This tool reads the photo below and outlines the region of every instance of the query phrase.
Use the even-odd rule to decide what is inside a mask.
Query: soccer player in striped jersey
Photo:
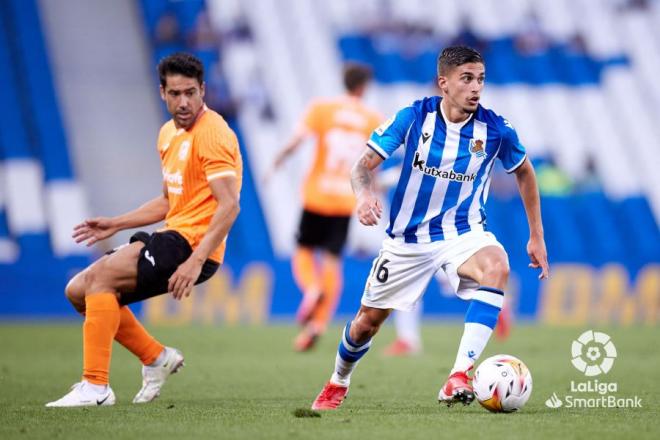
[[[73,236],[77,242],[86,242],[89,246],[122,230],[153,224],[165,220],[165,228],[153,233],[136,232],[128,243],[110,252],[75,276],[66,287],[66,295],[76,310],[84,316],[83,333],[83,378],[63,397],[46,405],[50,407],[106,406],[115,404],[115,395],[109,385],[109,371],[113,339],[137,356],[142,364],[143,384],[132,403],[147,403],[156,398],[169,375],[176,372],[184,363],[181,351],[163,345],[150,335],[126,305],[169,292],[178,300],[190,295],[193,285],[206,281],[216,272],[224,256],[226,239],[239,211],[239,199],[242,177],[242,161],[236,136],[221,116],[204,105],[204,70],[200,60],[189,54],[177,53],[164,58],[159,64],[160,92],[173,118],[162,126],[158,139],[158,150],[162,165],[163,193],[135,210],[119,216],[88,219],[75,228]]]
[[[509,270],[507,253],[485,226],[485,207],[492,168],[495,160],[499,158],[507,172],[515,174],[529,224],[530,237],[527,247],[531,267],[540,269],[539,279],[547,278],[549,271],[541,218],[539,193],[533,168],[513,127],[507,120],[478,104],[485,80],[485,66],[482,56],[473,49],[461,45],[443,49],[438,61],[438,84],[443,97],[424,98],[403,109],[375,130],[363,155],[352,170],[352,184],[358,199],[357,214],[362,224],[375,225],[381,217],[382,207],[374,186],[374,170],[399,147],[406,151],[399,181],[392,202],[387,235],[366,283],[359,311],[343,330],[332,376],[312,404],[312,409],[335,409],[342,403],[348,391],[351,375],[359,361],[369,349],[373,337],[392,310],[410,310],[421,297],[435,272],[443,269],[457,295],[469,303],[465,318],[464,330],[453,367],[438,395],[438,401],[451,405],[459,401],[469,405],[474,398],[469,373],[486,346],[502,307]]]

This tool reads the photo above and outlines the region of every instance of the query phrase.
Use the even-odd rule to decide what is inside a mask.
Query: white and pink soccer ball
[[[475,372],[473,379],[473,387],[476,398],[482,406],[492,412],[513,412],[522,408],[528,400],[532,391],[532,376],[526,365],[520,360],[513,356],[502,354],[489,357],[481,363]]]

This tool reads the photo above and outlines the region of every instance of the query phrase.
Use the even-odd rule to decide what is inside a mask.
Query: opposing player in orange
[[[202,63],[196,58],[186,53],[176,53],[159,62],[160,94],[173,118],[162,126],[158,139],[158,149],[162,163],[163,193],[135,210],[117,217],[88,219],[74,229],[73,237],[78,242],[86,242],[88,246],[107,238],[121,230],[153,224],[165,219],[165,227],[150,235],[144,231],[134,234],[129,243],[110,252],[75,276],[66,287],[66,295],[77,311],[84,315],[83,334],[83,378],[63,397],[46,405],[50,407],[102,406],[115,404],[115,396],[109,385],[109,371],[113,339],[117,341],[138,357],[142,363],[143,386],[134,398],[133,403],[149,402],[156,398],[169,375],[176,372],[183,364],[184,359],[181,351],[164,346],[152,337],[133,315],[127,304],[169,292],[178,300],[189,296],[194,284],[203,282],[214,274],[223,260],[227,235],[239,212],[239,197],[242,175],[242,161],[236,137],[220,115],[205,106],[203,98],[205,90]]]
[[[362,99],[372,76],[370,68],[357,64],[347,64],[344,69],[343,78],[346,94],[337,98],[317,101],[310,105],[299,128],[277,157],[274,164],[274,171],[308,138],[316,137],[316,151],[312,166],[303,184],[303,209],[297,239],[298,245],[292,260],[294,279],[304,295],[296,316],[303,329],[294,342],[294,348],[298,351],[306,351],[313,347],[318,337],[325,332],[328,323],[334,314],[339,299],[343,281],[341,255],[347,237],[350,219],[356,204],[356,200],[350,185],[350,170],[371,133],[381,122],[381,115],[363,104]]]

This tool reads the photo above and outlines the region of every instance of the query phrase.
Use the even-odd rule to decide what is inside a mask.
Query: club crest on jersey
[[[179,160],[185,160],[187,156],[190,146],[190,141],[186,140],[181,143],[178,154]]]
[[[484,141],[480,139],[476,139],[472,138],[474,139],[470,139],[469,148],[470,153],[474,154],[475,155],[480,158],[485,156],[486,154],[484,147]]]

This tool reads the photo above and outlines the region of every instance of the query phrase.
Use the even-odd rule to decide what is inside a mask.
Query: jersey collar
[[[449,121],[445,114],[444,110],[441,104],[443,99],[441,97],[438,102],[439,113],[445,125],[448,127],[456,128],[460,130],[473,118],[476,112],[471,113],[465,120],[460,122],[456,123]]]

